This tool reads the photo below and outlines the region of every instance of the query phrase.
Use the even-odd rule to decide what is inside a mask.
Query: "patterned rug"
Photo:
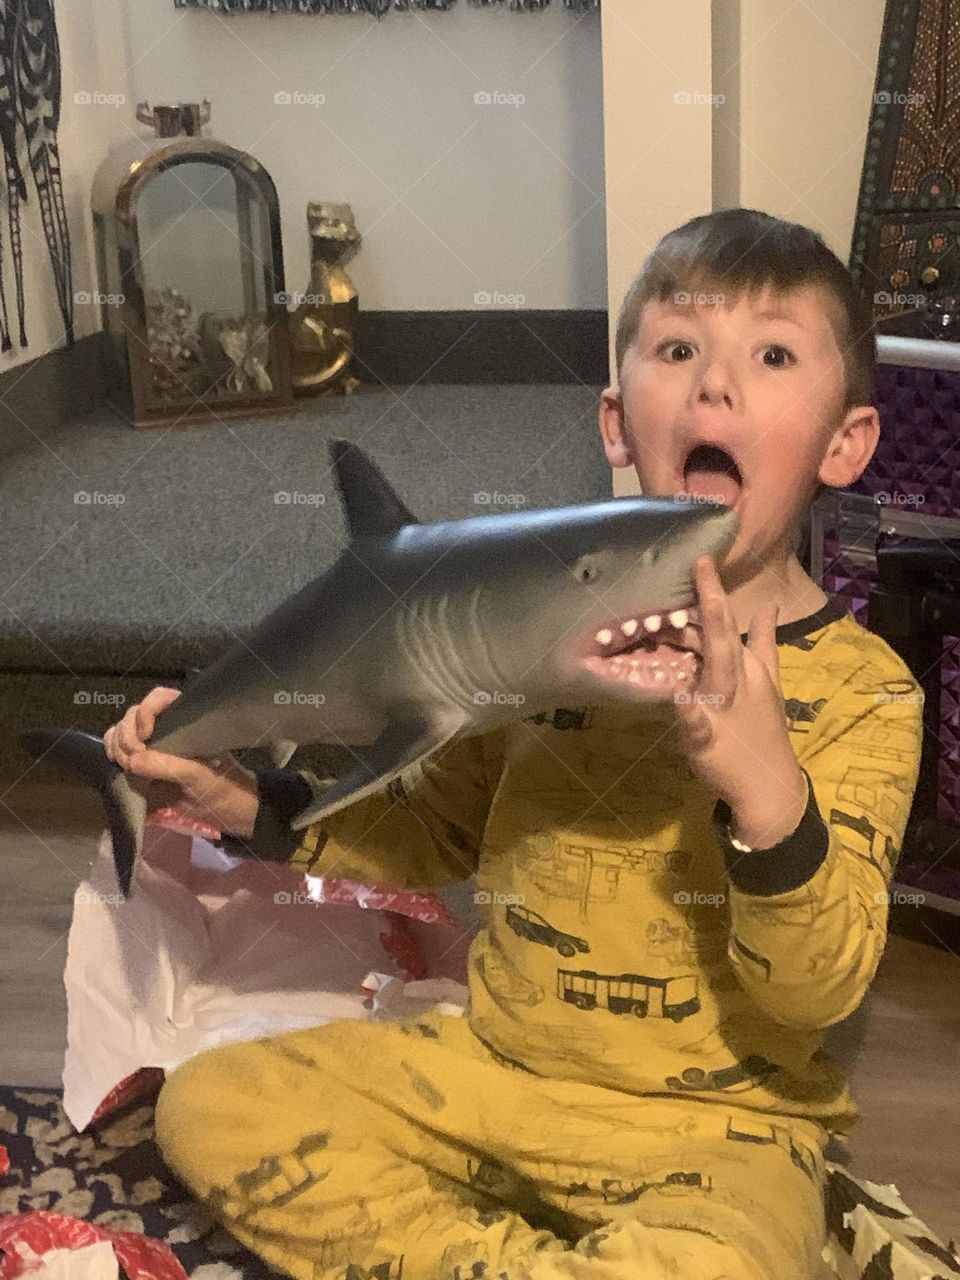
[[[70,1216],[113,1230],[138,1232],[167,1243],[192,1280],[236,1280],[274,1280],[281,1275],[225,1232],[167,1168],[154,1141],[154,1117],[158,1086],[110,1113],[79,1135],[64,1114],[59,1090],[0,1087],[0,1142],[9,1153],[9,1172],[0,1175],[0,1215],[44,1210]],[[960,1260],[952,1241],[946,1246],[900,1201],[895,1188],[862,1181],[828,1159],[826,1199],[832,1271],[841,1280],[959,1280]]]
[[[281,1274],[246,1249],[216,1223],[168,1169],[154,1142],[154,1113],[158,1087],[104,1118],[79,1135],[62,1110],[60,1091],[0,1086],[0,1145],[6,1146],[10,1162],[9,1173],[0,1176],[0,1215],[46,1210],[82,1219],[112,1230],[135,1231],[165,1242],[175,1254],[189,1277],[208,1264],[223,1263],[244,1280],[273,1280]]]

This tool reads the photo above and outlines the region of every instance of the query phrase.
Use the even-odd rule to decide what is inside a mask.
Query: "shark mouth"
[[[701,666],[701,641],[700,616],[696,607],[618,620],[600,628],[593,637],[583,663],[587,670],[606,680],[633,685],[638,692],[648,692],[665,697],[695,685]]]

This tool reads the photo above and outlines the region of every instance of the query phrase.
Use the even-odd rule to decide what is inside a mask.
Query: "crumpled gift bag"
[[[463,1012],[466,1005],[466,956],[471,934],[435,894],[387,889],[307,876],[284,864],[232,857],[200,835],[151,823],[147,826],[135,893],[125,902],[119,893],[108,832],[104,832],[89,877],[76,889],[65,976],[68,1011],[68,1040],[63,1076],[65,1112],[78,1130],[147,1088],[190,1057],[216,1045],[320,1025],[339,1017],[400,1017],[442,1004],[447,1012]]]

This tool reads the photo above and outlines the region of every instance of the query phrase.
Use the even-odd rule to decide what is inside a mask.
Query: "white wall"
[[[605,128],[608,281],[611,369],[617,316],[623,295],[641,263],[662,235],[683,221],[712,207],[711,160],[713,129],[712,108],[696,96],[710,94],[712,73],[710,0],[687,0],[681,5],[640,6],[633,0],[603,0],[602,34]],[[676,103],[676,95],[689,95],[690,102]]]
[[[256,156],[272,174],[280,197],[287,289],[307,288],[309,256],[306,205],[311,198],[350,202],[365,240],[350,269],[365,309],[470,310],[476,293],[519,295],[527,308],[603,308],[606,298],[600,25],[597,15],[576,16],[558,3],[536,15],[473,8],[463,0],[448,13],[392,14],[380,22],[360,16],[240,15],[228,19],[206,12],[175,9],[172,0],[70,0],[57,5],[64,85],[61,148],[76,292],[96,290],[89,198],[91,178],[112,141],[150,131],[135,120],[136,102],[213,101],[212,134]],[[28,360],[64,343],[35,201],[24,209],[29,348],[0,358],[0,369]],[[77,307],[75,331],[80,338],[100,327],[97,306]],[[524,96],[520,106],[475,103],[477,92]],[[323,95],[322,106],[299,104],[296,96]],[[295,96],[288,106],[274,103],[280,91]],[[75,93],[94,94],[91,104],[76,104]]]
[[[252,14],[225,18],[206,12],[174,10],[172,0],[125,0],[134,98],[161,101],[212,99],[212,134],[256,156],[271,173],[280,195],[288,290],[307,288],[309,255],[306,207],[311,198],[351,203],[364,242],[350,269],[365,309],[461,309],[473,307],[475,292],[521,294],[532,308],[598,308],[606,304],[599,18],[577,17],[558,3],[539,15],[477,9],[462,1],[447,13],[393,13],[379,22],[365,17]],[[524,96],[520,106],[475,103],[476,92]],[[278,92],[293,96],[289,106],[274,103]]]
[[[812,226],[842,260],[848,261],[877,66],[885,0],[804,0],[740,0],[742,31],[740,49],[740,204]]]

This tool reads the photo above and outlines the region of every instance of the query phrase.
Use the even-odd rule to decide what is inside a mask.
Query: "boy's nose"
[[[701,388],[698,397],[699,402],[708,404],[725,403],[728,407],[732,407],[732,396],[726,385],[717,380],[711,381],[704,379],[701,384]]]

